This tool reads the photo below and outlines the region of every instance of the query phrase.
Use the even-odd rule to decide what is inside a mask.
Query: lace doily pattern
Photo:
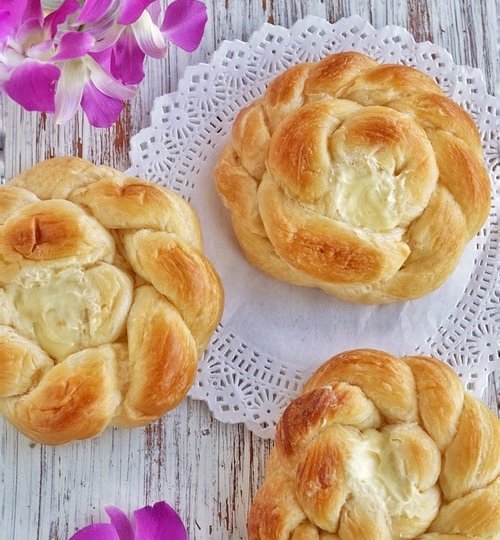
[[[176,92],[156,99],[151,116],[151,125],[132,138],[130,154],[132,165],[128,172],[167,186],[189,200],[197,188],[193,180],[204,168],[209,156],[219,152],[239,110],[262,95],[269,81],[290,66],[302,61],[316,61],[328,54],[348,50],[360,51],[384,63],[400,63],[416,67],[432,76],[447,95],[461,104],[473,117],[480,130],[487,167],[494,182],[494,196],[489,219],[475,240],[477,249],[474,268],[463,296],[447,319],[435,333],[417,347],[415,352],[437,356],[451,365],[462,379],[467,389],[480,398],[485,398],[488,379],[493,371],[500,369],[500,289],[497,277],[499,266],[498,243],[498,210],[500,169],[497,110],[498,101],[487,93],[483,76],[478,69],[455,65],[447,50],[428,42],[418,44],[404,28],[393,26],[376,29],[356,15],[333,23],[310,15],[289,29],[267,24],[253,34],[248,43],[237,41],[222,43],[210,63],[189,67]],[[276,421],[284,407],[299,390],[309,373],[290,367],[240,339],[230,327],[219,325],[200,366],[197,381],[190,393],[192,398],[206,401],[217,419],[231,423],[244,422],[255,434],[272,438]]]

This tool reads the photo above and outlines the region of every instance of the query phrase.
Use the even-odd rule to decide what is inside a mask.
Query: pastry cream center
[[[337,209],[342,219],[355,226],[368,228],[374,231],[381,232],[390,230],[398,226],[401,220],[399,201],[404,188],[404,175],[395,176],[390,170],[379,164],[373,157],[348,165],[344,165],[335,172],[335,201]]]
[[[108,264],[101,264],[89,270],[73,268],[45,276],[41,281],[33,283],[29,288],[16,286],[13,292],[13,300],[19,316],[17,324],[24,333],[36,337],[40,345],[55,359],[62,360],[68,355],[84,348],[91,347],[116,340],[123,330],[131,303],[133,292],[130,278],[120,270]]]
[[[369,429],[362,434],[363,439],[361,444],[355,445],[348,464],[349,474],[352,484],[352,492],[364,495],[385,505],[391,515],[405,515],[409,517],[413,517],[415,509],[420,508],[422,504],[423,495],[415,484],[401,471],[397,471],[392,449],[385,436],[376,430]]]

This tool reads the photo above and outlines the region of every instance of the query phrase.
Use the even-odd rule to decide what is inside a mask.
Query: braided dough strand
[[[109,425],[132,427],[146,424],[177,405],[195,380],[198,359],[220,319],[223,303],[222,286],[215,270],[203,255],[199,221],[191,207],[177,195],[161,187],[123,174],[106,166],[95,166],[77,157],[48,159],[22,174],[0,189],[0,409],[19,430],[41,443],[56,444],[97,435]]]
[[[289,69],[272,81],[263,97],[241,111],[234,122],[231,140],[221,154],[215,170],[216,186],[231,215],[234,231],[241,248],[252,264],[274,277],[297,285],[321,288],[327,293],[343,300],[365,303],[386,303],[417,298],[439,287],[456,267],[466,245],[479,230],[486,219],[490,208],[490,181],[482,162],[480,133],[468,114],[445,95],[430,77],[413,68],[397,65],[380,65],[362,53],[346,52],[329,56],[317,63],[303,63]]]
[[[304,387],[303,393],[288,406],[280,419],[263,486],[259,490],[251,507],[248,520],[249,540],[312,540],[336,538],[340,540],[377,540],[398,538],[436,540],[480,538],[484,540],[498,540],[500,533],[500,422],[489,409],[465,392],[456,374],[445,364],[433,358],[421,356],[400,358],[375,350],[354,350],[337,355],[320,367]]]

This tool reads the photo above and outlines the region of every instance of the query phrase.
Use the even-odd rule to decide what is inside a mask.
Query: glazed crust
[[[472,119],[462,108],[447,97],[430,77],[413,68],[399,65],[381,65],[362,53],[346,52],[329,56],[317,63],[303,63],[290,68],[271,82],[263,97],[241,111],[234,122],[231,140],[222,152],[215,170],[216,186],[231,215],[234,231],[241,248],[250,262],[273,277],[301,286],[317,287],[342,300],[364,303],[387,303],[420,297],[439,287],[456,267],[466,244],[484,224],[490,207],[490,182],[482,159],[480,135]]]
[[[321,366],[306,384],[302,394],[287,407],[278,424],[275,444],[268,463],[264,482],[253,501],[248,520],[249,540],[378,540],[398,538],[429,540],[450,540],[469,539],[496,540],[500,539],[500,422],[488,408],[465,392],[457,375],[446,364],[430,357],[414,356],[398,358],[376,350],[354,350],[337,355]]]
[[[0,409],[19,430],[39,443],[56,444],[96,436],[109,425],[129,427],[147,424],[177,405],[193,383],[199,357],[220,320],[223,304],[223,290],[215,269],[203,255],[199,222],[191,207],[178,196],[166,189],[104,166],[95,166],[79,158],[67,157],[47,160],[28,170],[0,188]]]

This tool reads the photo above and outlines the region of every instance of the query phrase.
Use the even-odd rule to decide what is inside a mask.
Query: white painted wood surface
[[[0,419],[0,540],[65,540],[78,528],[89,522],[104,520],[104,504],[116,504],[127,511],[164,498],[177,508],[187,524],[191,540],[236,540],[246,538],[245,525],[247,508],[262,477],[270,443],[257,438],[241,426],[224,425],[213,420],[205,404],[187,400],[173,412],[145,429],[108,431],[100,438],[56,448],[34,444],[16,432],[6,421]],[[333,20],[356,13],[377,26],[395,24],[407,27],[418,40],[431,40],[447,48],[457,62],[482,68],[490,91],[494,93],[497,82],[497,23],[494,0],[206,0],[209,7],[209,19],[202,47],[191,56],[172,48],[167,61],[150,63],[140,94],[125,110],[115,128],[108,130],[94,129],[80,116],[64,127],[57,127],[43,115],[27,113],[6,100],[0,103],[0,120],[7,132],[6,171],[7,179],[40,160],[53,155],[73,154],[120,168],[128,168],[128,143],[130,136],[148,124],[148,114],[155,96],[173,90],[187,65],[207,60],[223,39],[245,39],[265,21],[287,26],[309,13]]]

